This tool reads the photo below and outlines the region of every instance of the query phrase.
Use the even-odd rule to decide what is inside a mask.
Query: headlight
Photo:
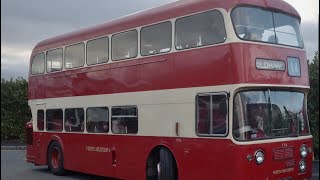
[[[299,162],[299,166],[300,172],[305,172],[306,168],[306,163],[304,159],[303,159]]]
[[[302,158],[303,156],[303,158],[307,156],[308,150],[306,146],[306,145],[303,144],[300,148],[300,154]]]
[[[257,150],[255,153],[255,160],[257,164],[260,164],[264,161],[265,157],[264,156],[264,152],[261,150]]]

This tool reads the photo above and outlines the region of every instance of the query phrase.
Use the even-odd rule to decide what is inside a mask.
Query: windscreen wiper
[[[283,107],[285,111],[285,112],[290,120],[290,124],[291,134],[290,133],[289,137],[298,137],[299,135],[298,131],[299,133],[298,121],[296,122],[296,126],[297,125],[295,134],[293,133],[291,128],[293,125],[293,128],[295,124],[293,123],[293,119],[290,114],[286,107],[284,105]]]

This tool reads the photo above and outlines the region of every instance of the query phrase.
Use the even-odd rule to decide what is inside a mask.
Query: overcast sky
[[[31,52],[34,46],[40,41],[51,37],[91,26],[97,25],[116,18],[139,11],[173,1],[174,0],[96,0],[92,1],[84,0],[27,0],[1,0],[1,78],[9,79],[11,77],[15,78],[19,76],[27,79],[28,69],[28,64]],[[302,18],[302,32],[306,48],[308,59],[312,59],[315,51],[318,50],[318,30],[319,8],[319,0],[285,0],[296,8]]]

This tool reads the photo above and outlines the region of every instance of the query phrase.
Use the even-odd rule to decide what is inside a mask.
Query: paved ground
[[[55,176],[48,170],[46,166],[35,166],[30,163],[26,163],[25,159],[26,151],[22,150],[1,150],[1,180],[17,180],[15,179],[33,180],[37,179],[54,180],[58,178]],[[64,180],[70,180],[74,179],[83,180],[111,180],[113,179],[96,176],[73,172],[69,172],[66,176],[59,176],[59,179]],[[319,180],[319,162],[313,164],[313,176],[312,180]]]
[[[313,175],[312,180],[318,180],[319,178],[319,161],[315,162],[317,163],[313,163]]]
[[[15,180],[19,179],[30,180],[40,179],[51,180],[56,180],[57,178],[61,180],[76,180],[74,179],[81,180],[113,180],[115,179],[106,178],[79,173],[73,172],[69,172],[64,176],[59,176],[59,177],[52,174],[51,173],[46,166],[35,166],[31,163],[27,163],[25,160],[26,151],[22,150],[1,150],[1,180]]]

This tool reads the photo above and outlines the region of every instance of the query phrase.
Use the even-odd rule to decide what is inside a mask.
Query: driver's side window
[[[196,112],[197,116],[196,121],[196,126],[197,134],[201,136],[226,136],[228,131],[228,104],[227,97],[226,93],[202,93],[197,95],[196,100]]]

